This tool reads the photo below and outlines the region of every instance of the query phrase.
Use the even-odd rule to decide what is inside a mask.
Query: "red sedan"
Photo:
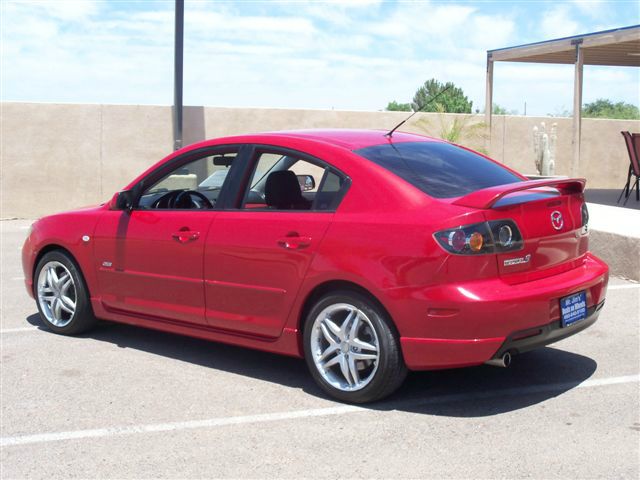
[[[43,323],[54,332],[73,335],[93,327],[100,318],[304,358],[315,380],[328,394],[347,402],[368,402],[387,396],[400,386],[409,370],[461,367],[486,363],[507,366],[512,356],[572,335],[595,322],[604,303],[609,267],[588,251],[588,214],[583,195],[584,179],[531,180],[476,152],[438,140],[411,134],[358,130],[321,130],[283,132],[222,138],[196,144],[175,152],[146,171],[105,204],[45,217],[34,223],[22,250],[27,291],[35,298]]]

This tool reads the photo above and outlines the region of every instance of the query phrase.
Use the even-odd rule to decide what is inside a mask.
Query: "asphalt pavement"
[[[510,478],[640,478],[640,285],[612,277],[606,304],[596,324],[580,334],[545,348],[515,357],[511,368],[483,367],[410,374],[404,386],[390,399],[368,406],[349,406],[330,400],[316,387],[300,360],[111,323],[102,323],[95,331],[79,337],[57,336],[40,325],[35,304],[24,290],[19,251],[30,221],[1,221],[1,402],[0,478]]]

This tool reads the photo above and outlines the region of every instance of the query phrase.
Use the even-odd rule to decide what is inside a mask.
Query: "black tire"
[[[88,331],[96,325],[97,321],[91,306],[85,280],[78,266],[71,256],[62,250],[53,250],[45,254],[38,263],[34,273],[33,284],[35,298],[41,320],[44,326],[55,333],[67,335],[76,335]],[[75,307],[73,313],[63,312],[64,317],[61,322],[65,325],[56,325],[52,314],[53,308],[49,308],[46,314],[43,308],[50,303],[42,300],[39,295],[39,288],[38,283],[40,275],[44,267],[52,262],[56,262],[65,268],[70,275],[73,282],[73,295],[68,296],[75,301]],[[52,316],[53,321],[46,316]],[[65,273],[60,267],[59,271]]]
[[[339,290],[326,295],[319,299],[310,310],[305,320],[303,334],[305,360],[313,378],[322,389],[331,396],[341,401],[351,403],[365,403],[379,400],[390,395],[400,387],[407,375],[407,370],[402,356],[398,333],[393,324],[384,311],[378,304],[365,295],[352,290]],[[352,391],[346,391],[331,384],[320,371],[321,367],[316,365],[314,357],[320,351],[314,346],[319,334],[315,334],[316,340],[312,340],[315,321],[322,312],[332,308],[338,308],[342,304],[349,304],[364,313],[370,322],[364,326],[369,330],[369,325],[374,328],[378,344],[378,357],[376,370],[370,367],[372,372],[367,384],[360,389]],[[335,377],[339,377],[338,366],[329,367],[336,370]],[[347,348],[346,354],[353,352]],[[337,356],[341,355],[336,348]],[[362,363],[358,369],[363,368]]]

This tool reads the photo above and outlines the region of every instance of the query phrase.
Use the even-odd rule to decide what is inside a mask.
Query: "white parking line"
[[[91,438],[102,438],[143,433],[166,432],[219,427],[234,425],[262,423],[284,420],[341,415],[359,412],[376,412],[368,408],[350,405],[275,413],[205,419],[188,421],[142,425],[109,427],[94,429],[24,435],[0,438],[0,446],[5,447],[10,446]],[[578,385],[571,383],[544,384],[466,394],[454,394],[424,399],[393,402],[387,406],[391,409],[404,408],[461,401],[472,401],[502,397],[568,390],[575,388],[587,388],[618,384],[635,383],[640,382],[640,374],[600,379],[588,380]]]
[[[614,290],[631,289],[640,288],[640,283],[636,284],[632,284],[612,285],[608,286],[608,290]]]
[[[21,327],[19,328],[14,328],[4,329],[0,330],[0,334],[10,333],[27,332],[32,331],[36,331],[40,330],[36,327]]]

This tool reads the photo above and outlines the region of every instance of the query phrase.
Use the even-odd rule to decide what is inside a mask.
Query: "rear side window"
[[[331,211],[336,209],[345,191],[346,178],[337,173],[333,168],[321,161],[315,162],[301,158],[291,152],[281,153],[261,152],[258,158],[251,178],[245,193],[242,209],[249,209]]]
[[[381,166],[433,197],[440,198],[458,197],[488,187],[522,181],[519,177],[497,164],[477,154],[451,144],[438,142],[409,142],[374,146],[356,150],[356,153]]]

